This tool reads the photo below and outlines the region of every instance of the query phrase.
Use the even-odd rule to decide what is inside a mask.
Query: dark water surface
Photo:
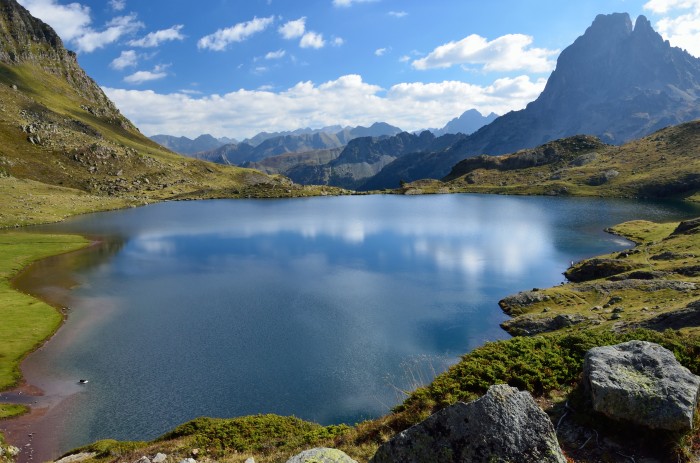
[[[371,196],[276,200],[230,200],[166,203],[135,209],[89,215],[37,229],[41,231],[72,232],[103,237],[103,244],[82,252],[49,260],[39,266],[22,282],[45,294],[60,293],[52,286],[75,282],[74,288],[63,297],[70,309],[70,318],[54,339],[29,359],[31,368],[47,381],[74,383],[79,377],[91,380],[66,406],[61,444],[63,450],[102,438],[151,439],[185,421],[201,415],[223,417],[262,413],[293,415],[322,423],[354,422],[382,414],[403,398],[397,390],[415,387],[456,361],[458,356],[488,341],[509,337],[497,326],[506,318],[497,306],[498,299],[521,290],[558,284],[570,261],[630,246],[626,241],[602,232],[605,227],[630,219],[672,220],[700,215],[698,206],[612,200],[461,195],[413,197]]]

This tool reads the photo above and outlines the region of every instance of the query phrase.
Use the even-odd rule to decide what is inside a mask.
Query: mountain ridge
[[[507,113],[443,152],[440,157],[435,153],[415,153],[385,167],[377,178],[367,183],[373,188],[395,188],[400,180],[411,181],[423,178],[443,178],[452,166],[464,158],[480,154],[497,155],[537,146],[549,141],[579,134],[599,136],[606,143],[620,144],[649,134],[664,127],[700,118],[700,61],[683,50],[672,46],[654,31],[646,17],[640,15],[634,28],[628,13],[616,13],[609,15],[598,15],[584,34],[562,52],[542,94],[522,110]]]

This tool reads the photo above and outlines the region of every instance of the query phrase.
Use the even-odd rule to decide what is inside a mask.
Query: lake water
[[[613,200],[465,195],[416,196],[370,196],[275,200],[227,200],[171,203],[79,217],[60,224],[35,228],[42,231],[78,233],[102,237],[104,244],[79,253],[49,260],[38,266],[22,283],[62,300],[70,307],[70,318],[54,339],[29,359],[42,381],[75,385],[79,377],[90,381],[69,401],[60,426],[62,450],[103,438],[132,439],[154,438],[183,422],[201,415],[225,417],[262,413],[292,415],[322,423],[351,423],[380,415],[403,399],[400,390],[411,389],[458,360],[458,356],[488,341],[508,338],[498,325],[506,319],[496,301],[517,291],[559,284],[570,261],[630,246],[622,239],[603,233],[605,227],[630,219],[670,220],[700,215],[698,206]],[[72,286],[66,296],[56,286]]]

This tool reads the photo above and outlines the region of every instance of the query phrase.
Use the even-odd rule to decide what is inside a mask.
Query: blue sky
[[[117,105],[147,135],[162,133],[194,137],[204,133],[241,139],[259,132],[331,125],[366,125],[383,120],[407,130],[441,126],[468,109],[476,108],[484,114],[520,109],[540,94],[561,50],[581,35],[599,13],[628,12],[633,20],[643,13],[670,42],[700,57],[700,0],[590,0],[563,2],[552,0],[499,0],[488,2],[469,0],[200,0],[196,2],[177,0],[19,0],[29,11],[54,27],[69,48],[78,53],[80,63]]]

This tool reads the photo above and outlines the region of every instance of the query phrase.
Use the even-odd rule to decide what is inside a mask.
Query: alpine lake
[[[46,390],[59,389],[69,392],[54,426],[63,451],[103,438],[127,440],[152,439],[197,416],[228,417],[265,413],[292,415],[323,424],[352,423],[382,415],[405,398],[404,392],[426,383],[459,359],[460,355],[484,343],[509,337],[498,325],[507,318],[496,304],[502,297],[525,290],[559,284],[571,261],[630,247],[632,243],[604,232],[606,227],[632,219],[668,221],[700,216],[700,204],[601,199],[464,195],[360,196],[280,200],[223,200],[162,203],[139,208],[80,216],[58,224],[29,228],[27,232],[84,234],[97,242],[87,249],[38,262],[18,280],[19,287],[68,308],[68,320],[53,338],[24,362],[29,381]]]

